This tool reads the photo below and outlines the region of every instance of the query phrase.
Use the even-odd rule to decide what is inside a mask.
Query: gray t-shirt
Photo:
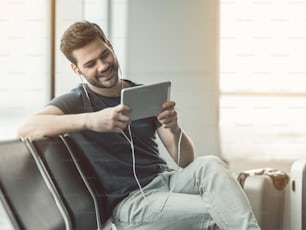
[[[75,132],[69,134],[82,153],[89,163],[97,177],[99,182],[100,193],[104,195],[104,204],[105,218],[111,216],[113,208],[132,191],[138,189],[137,183],[133,174],[132,154],[130,144],[121,133],[101,133],[88,130],[83,131]],[[149,183],[158,174],[169,169],[166,163],[160,156],[157,142],[156,141],[156,129],[161,125],[155,117],[151,117],[134,121],[131,124],[131,131],[134,144],[137,176],[142,187]],[[54,99],[48,104],[58,107],[66,114],[75,114],[93,111],[98,111],[105,108],[115,106],[120,103],[120,97],[107,97],[99,95],[90,90],[87,85],[86,88],[90,99],[87,98],[84,90],[81,85],[68,93]],[[125,130],[126,135],[129,137],[129,131]],[[133,82],[131,86],[136,86]]]

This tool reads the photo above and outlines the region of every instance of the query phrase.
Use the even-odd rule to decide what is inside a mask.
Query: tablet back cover
[[[121,92],[121,103],[129,106],[131,110],[129,114],[131,120],[135,120],[149,117],[154,116],[161,112],[162,109],[161,104],[170,99],[170,94],[171,84],[170,80],[165,82],[162,82],[149,85],[144,85],[128,88],[123,89]]]

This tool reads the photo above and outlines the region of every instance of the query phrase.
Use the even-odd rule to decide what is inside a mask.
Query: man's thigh
[[[140,191],[134,192],[130,197],[126,199],[117,206],[114,212],[113,220],[118,230],[123,229],[155,230],[162,229],[188,230],[197,229],[218,229],[208,212],[208,207],[200,196],[200,195],[169,192],[168,186],[162,187],[161,185],[160,190],[154,189],[144,190],[146,198],[144,199]]]

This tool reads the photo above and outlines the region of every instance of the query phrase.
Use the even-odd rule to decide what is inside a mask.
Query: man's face
[[[83,75],[88,82],[90,84],[95,87],[100,88],[113,88],[118,81],[118,63],[116,58],[111,47],[105,43],[100,39],[95,39],[94,41],[83,47],[79,49],[73,51],[73,54],[77,61],[77,66],[79,70]]]

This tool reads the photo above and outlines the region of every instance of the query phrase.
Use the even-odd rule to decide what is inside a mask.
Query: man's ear
[[[74,72],[79,75],[81,74],[81,72],[77,66],[78,65],[76,65],[72,63],[71,62],[71,67]]]

